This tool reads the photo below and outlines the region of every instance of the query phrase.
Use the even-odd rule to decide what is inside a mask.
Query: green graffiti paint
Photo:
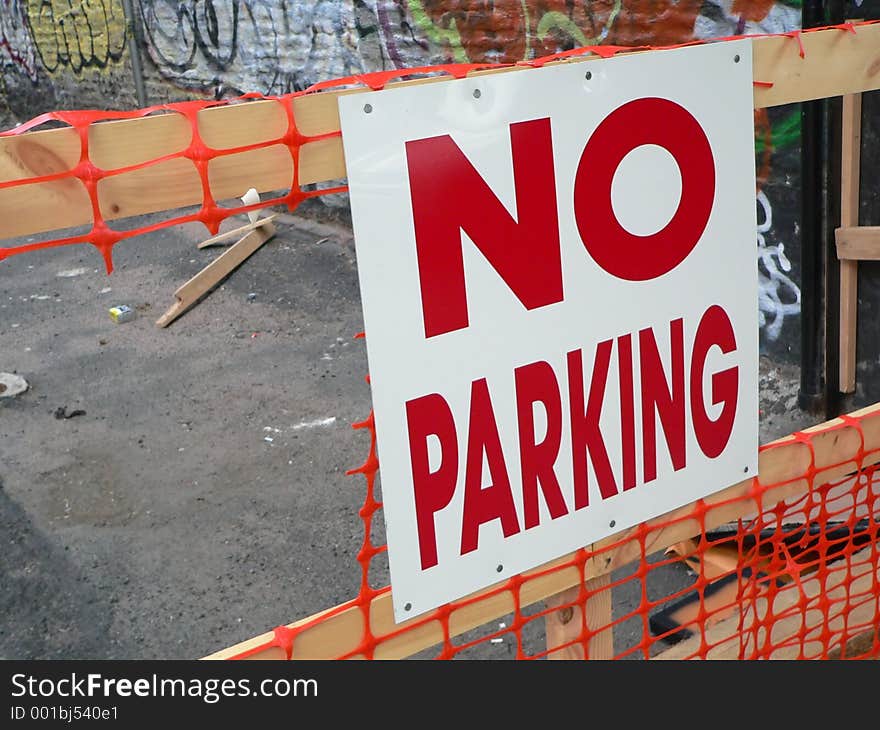
[[[778,151],[786,148],[800,141],[801,125],[800,112],[796,110],[772,125],[772,146],[774,151]],[[755,145],[756,154],[764,152],[764,138],[756,136]]]
[[[463,45],[454,18],[450,22],[448,28],[438,27],[429,17],[420,0],[408,0],[408,5],[413,21],[426,35],[431,42],[440,45],[448,44],[452,51],[454,60],[459,63],[468,63],[469,59]]]

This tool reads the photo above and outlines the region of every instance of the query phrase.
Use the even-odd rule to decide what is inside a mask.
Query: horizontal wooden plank
[[[762,505],[765,510],[781,501],[805,494],[811,487],[805,476],[812,461],[818,471],[814,484],[836,481],[857,469],[856,461],[863,442],[866,455],[861,465],[880,463],[880,403],[850,414],[861,420],[861,430],[836,419],[803,431],[812,435],[809,445],[792,437],[777,440],[759,455],[759,482],[769,486],[760,496],[760,504],[753,497],[753,481],[746,480],[706,498],[703,525],[708,530],[752,514]],[[357,650],[364,636],[364,608],[351,604],[329,623],[313,623],[314,616],[289,626],[304,628],[294,642],[294,658],[324,658],[337,657]],[[390,591],[373,598],[368,609],[371,633],[380,638],[406,627],[407,631],[377,646],[377,658],[404,658],[443,641],[443,629],[438,621],[415,618],[401,624],[394,624]],[[465,605],[452,608],[449,621],[450,636],[455,636],[512,612],[514,607],[512,594],[495,586],[474,594]],[[641,527],[635,527],[588,547],[594,552],[585,565],[584,580],[596,578],[642,558]],[[520,603],[524,607],[579,584],[580,571],[571,565],[573,554],[523,574],[524,581],[520,589]],[[700,524],[695,516],[693,504],[649,521],[644,550],[648,556],[700,533]],[[255,649],[272,640],[272,633],[267,633],[210,655],[205,659],[227,659]],[[257,651],[251,658],[265,658],[278,653],[274,650]]]
[[[756,37],[753,42],[754,78],[760,83],[753,94],[757,108],[880,88],[880,24],[865,24],[855,34],[837,29],[806,31],[799,35],[805,54],[801,59],[798,38],[785,36]],[[343,93],[359,93],[357,89],[308,94],[289,100],[260,100],[203,109],[197,114],[199,131],[205,142],[218,149],[230,149],[277,139],[287,130],[287,104],[291,102],[299,133],[312,136],[339,132],[337,97]],[[89,149],[94,164],[106,169],[117,169],[185,150],[192,136],[189,121],[179,113],[166,113],[135,119],[100,122],[89,129]],[[56,182],[0,189],[0,240],[89,224],[92,214],[79,181]],[[201,180],[191,174],[192,163],[184,162],[125,178],[112,176],[102,181],[101,210],[107,220],[177,208],[202,203]],[[0,138],[0,183],[70,170],[79,160],[79,138],[72,129],[56,129]],[[290,158],[276,154],[273,158],[242,155],[213,162],[212,191],[216,199],[235,197],[252,186],[262,193],[286,189],[290,179]],[[304,184],[345,178],[345,169],[341,141],[337,139],[310,143],[303,147],[299,182]],[[490,72],[528,72],[528,67],[514,67]],[[572,62],[590,62],[594,56]],[[400,83],[426,83],[422,80]]]
[[[855,33],[840,29],[799,32],[795,37],[772,36],[756,39],[753,44],[753,77],[756,82],[771,82],[772,86],[757,85],[755,89],[755,108],[765,108],[791,103],[845,95],[880,88],[880,24],[854,24]],[[803,59],[799,54],[802,45]]]
[[[203,203],[203,186],[195,166],[188,158],[174,157],[148,166],[104,178],[98,184],[100,209],[106,221],[149,213],[173,210]],[[65,179],[0,189],[0,239],[75,227],[92,222],[91,208],[85,188],[76,178]],[[214,158],[208,164],[208,176],[212,194],[219,201],[237,198],[253,186],[260,192],[287,191],[293,181],[293,163],[288,149],[280,144]],[[38,138],[41,147],[34,149],[34,140],[27,135],[11,140],[0,140],[0,178],[19,179],[62,172],[74,166],[71,139],[78,144],[75,133],[65,130],[36,133],[44,135],[62,133],[48,142],[60,142],[60,154],[54,154],[54,148],[43,143],[47,138]],[[300,185],[345,177],[341,140],[337,137],[306,144],[300,150]],[[173,153],[174,139],[160,136],[150,145],[123,151],[104,149],[106,156],[125,161],[138,157],[156,158]],[[108,127],[112,124],[140,124],[132,130],[144,135],[144,125],[153,117],[126,122],[113,122],[98,126]]]
[[[850,227],[842,227],[835,230],[836,245],[838,258],[843,261],[850,260],[854,261],[865,260],[880,260],[880,226],[852,226]]]

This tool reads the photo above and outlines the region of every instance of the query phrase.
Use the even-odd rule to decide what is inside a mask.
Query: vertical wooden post
[[[861,93],[843,95],[842,106],[841,187],[841,205],[840,226],[844,228],[859,226],[859,212],[861,117]],[[858,260],[840,260],[840,347],[839,387],[842,393],[851,393],[855,390],[857,311],[858,296],[857,292]]]
[[[612,659],[614,654],[613,645],[611,575],[607,573],[586,582],[587,592],[599,591],[586,600],[584,608],[586,612],[586,627],[591,631],[603,629],[589,640],[588,659]],[[576,604],[547,614],[545,618],[546,643],[548,651],[573,640],[581,635],[582,626],[581,607]],[[549,653],[546,659],[555,660],[581,660],[586,658],[582,643],[578,642]],[[563,605],[576,600],[580,592],[579,586],[575,586],[546,599],[546,605],[551,607]]]

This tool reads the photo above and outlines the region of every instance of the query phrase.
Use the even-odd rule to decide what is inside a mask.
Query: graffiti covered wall
[[[2,122],[19,121],[42,111],[55,108],[81,108],[85,106],[131,106],[134,101],[126,48],[126,23],[121,0],[0,0],[0,85]]]
[[[134,0],[134,30],[145,74],[147,101],[152,104],[194,97],[223,98],[249,92],[277,94],[303,89],[318,81],[363,72],[450,62],[514,62],[590,44],[666,45],[731,35],[784,32],[800,27],[800,0]],[[4,127],[45,110],[89,107],[132,108],[137,106],[126,44],[126,20],[121,0],[0,0],[0,67],[2,71],[0,118]],[[782,108],[756,114],[756,160],[758,168],[756,255],[760,276],[760,312],[763,346],[795,358],[799,304],[798,218],[799,110]]]
[[[301,89],[317,81],[358,72],[449,62],[514,62],[589,44],[663,45],[743,33],[771,33],[798,29],[800,22],[799,0],[788,3],[764,0],[483,0],[136,0],[144,53],[149,57],[154,92],[162,96],[161,86],[207,93],[236,93],[244,92],[283,93]]]
[[[291,0],[138,0],[145,48],[155,72],[155,78],[175,87],[220,95],[256,91],[264,93],[285,93],[304,88],[317,80],[335,77],[374,68],[374,60],[360,48],[356,9],[352,3],[335,0],[308,2]],[[155,92],[161,95],[162,91],[154,85]]]

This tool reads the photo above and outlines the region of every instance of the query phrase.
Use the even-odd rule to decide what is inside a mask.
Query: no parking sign
[[[724,488],[757,471],[757,311],[751,46],[744,40],[391,89],[339,98],[361,287],[396,620],[403,620]]]

